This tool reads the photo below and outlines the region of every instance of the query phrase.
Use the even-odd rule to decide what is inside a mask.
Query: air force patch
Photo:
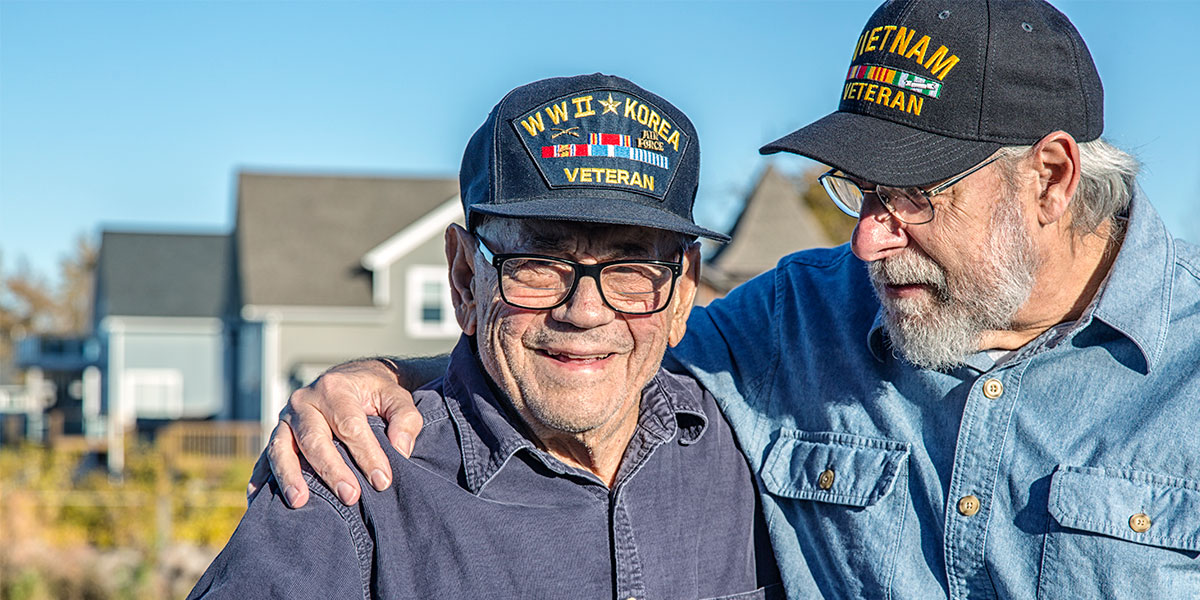
[[[689,140],[688,135],[674,126],[665,116],[665,112],[631,94],[601,89],[578,93],[559,98],[512,120],[511,124],[550,188],[610,188],[634,191],[663,201]]]

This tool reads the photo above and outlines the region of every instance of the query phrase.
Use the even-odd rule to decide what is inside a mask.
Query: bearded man
[[[837,111],[764,147],[763,153],[795,152],[833,167],[820,179],[836,204],[859,220],[849,246],[800,252],[689,318],[687,337],[670,355],[717,397],[754,469],[788,596],[799,598],[1200,598],[1200,293],[1200,248],[1174,239],[1136,185],[1137,161],[1102,140],[1103,90],[1087,47],[1068,19],[1044,1],[892,0],[877,9],[857,39]],[[318,457],[329,428],[313,407],[343,423],[364,409],[396,415],[397,435],[408,428],[400,394],[381,368],[375,378],[335,378],[295,394],[284,420],[307,435],[305,454]],[[279,443],[270,453],[281,478],[291,478],[289,443]],[[390,400],[345,399],[348,380]],[[341,478],[345,465],[331,464],[324,476]],[[277,437],[290,443],[291,431],[281,424]],[[372,465],[370,450],[362,451],[358,463]]]

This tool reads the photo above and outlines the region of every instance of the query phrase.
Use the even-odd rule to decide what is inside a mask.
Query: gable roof
[[[456,195],[369,251],[362,258],[362,265],[372,271],[384,269],[433,237],[441,237],[446,227],[453,222],[463,223],[463,211],[460,197]]]
[[[361,264],[366,253],[458,194],[456,178],[418,178],[293,175],[241,173],[238,186],[237,223],[235,233],[242,305],[372,307],[372,276]]]
[[[767,166],[759,178],[730,234],[733,240],[723,246],[707,261],[702,272],[703,280],[723,292],[773,267],[786,254],[811,247],[828,246],[833,244],[804,202],[796,183],[771,166]]]
[[[198,317],[220,317],[226,305],[228,286],[231,282],[230,237],[223,234],[154,233],[103,231],[96,270],[96,322],[107,316]]]

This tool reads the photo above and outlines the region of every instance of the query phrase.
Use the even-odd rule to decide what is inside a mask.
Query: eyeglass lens
[[[919,188],[897,188],[878,185],[872,192],[864,192],[856,182],[843,176],[829,174],[821,178],[821,182],[827,193],[835,202],[841,210],[851,216],[857,217],[862,211],[866,194],[873,194],[878,196],[880,200],[891,213],[904,222],[914,223],[928,221],[931,216],[931,205]]]
[[[504,261],[501,280],[504,299],[515,306],[532,309],[550,308],[563,302],[576,285],[577,268],[566,262],[543,258],[511,258]],[[612,309],[628,313],[650,313],[663,308],[670,299],[673,277],[672,269],[668,266],[639,263],[616,263],[601,268],[599,275],[599,289],[601,295]]]

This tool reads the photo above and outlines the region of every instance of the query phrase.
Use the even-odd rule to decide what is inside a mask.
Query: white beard
[[[981,335],[986,331],[1009,329],[1016,313],[1030,297],[1039,263],[1032,242],[1024,227],[1020,202],[1010,196],[1001,201],[992,215],[990,226],[991,233],[986,253],[971,271],[952,275],[928,256],[909,250],[868,264],[870,278],[884,310],[885,326],[893,346],[906,359],[921,369],[946,370],[962,364],[968,356],[980,350]],[[933,295],[913,298],[889,298],[884,292],[884,285],[923,284],[932,288]]]

